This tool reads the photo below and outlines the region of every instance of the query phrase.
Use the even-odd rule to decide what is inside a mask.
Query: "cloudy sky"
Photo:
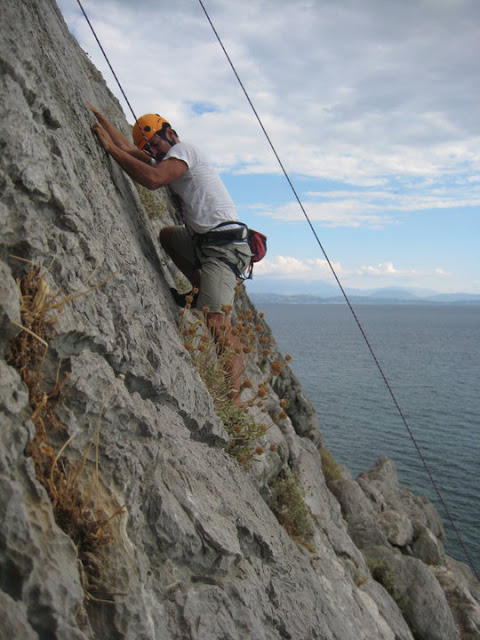
[[[480,73],[480,1],[471,0],[201,0],[212,21],[342,284],[347,288],[404,287],[437,291],[480,293]],[[296,291],[305,284],[313,293],[321,282],[336,284],[326,260],[210,25],[199,0],[102,0],[81,0],[137,116],[156,111],[170,120],[182,139],[200,145],[220,172],[244,220],[268,236],[268,257],[256,266],[250,290]],[[75,0],[59,0],[59,6],[70,29],[120,100],[129,123],[134,120]]]

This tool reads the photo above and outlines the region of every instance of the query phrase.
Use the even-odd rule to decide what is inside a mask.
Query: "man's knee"
[[[172,240],[173,234],[176,228],[176,227],[172,226],[162,228],[159,234],[159,240],[162,247],[167,251],[172,248]]]

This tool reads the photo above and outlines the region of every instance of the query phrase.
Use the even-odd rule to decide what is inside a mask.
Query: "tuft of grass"
[[[300,480],[290,469],[286,469],[285,472],[280,475],[274,480],[270,486],[272,494],[272,510],[281,524],[293,540],[312,551],[312,546],[311,542],[313,535],[313,529],[310,517],[310,512],[305,500]]]
[[[326,483],[338,480],[341,478],[341,467],[334,459],[330,451],[323,444],[318,449],[321,457],[322,469],[325,479]]]
[[[165,206],[159,203],[158,197],[156,193],[137,183],[135,183],[136,188],[143,206],[149,218],[153,220],[158,219],[166,219],[167,211]]]
[[[216,411],[224,424],[226,431],[230,435],[230,439],[225,449],[228,454],[236,459],[242,464],[247,464],[256,455],[262,455],[264,452],[264,447],[258,444],[258,439],[265,435],[267,428],[266,426],[258,423],[251,418],[245,407],[233,404]]]
[[[98,442],[100,423],[103,406],[99,416],[96,435],[97,463],[95,478],[89,491],[85,490],[84,473],[92,443],[89,444],[81,460],[73,465],[63,454],[74,436],[65,441],[59,451],[55,451],[54,440],[58,440],[58,435],[66,432],[66,428],[56,413],[68,394],[65,389],[70,373],[63,371],[62,362],[58,361],[55,379],[52,383],[47,380],[43,370],[50,342],[55,335],[55,325],[65,303],[102,285],[83,289],[69,296],[60,298],[50,290],[40,267],[32,265],[28,273],[17,281],[19,293],[21,319],[20,332],[12,342],[7,361],[18,370],[28,390],[30,407],[32,411],[31,420],[35,428],[34,438],[27,445],[25,454],[32,458],[37,479],[45,488],[52,504],[52,508],[57,524],[73,541],[77,547],[81,570],[82,581],[87,598],[93,599],[93,587],[99,583],[100,550],[111,541],[113,536],[110,524],[113,517],[122,512],[123,508],[117,509],[112,516],[107,516],[99,504],[98,495]],[[92,485],[96,484],[96,501],[92,496]]]
[[[361,587],[368,579],[368,576],[362,573],[363,574],[359,574],[355,579],[355,583],[357,587]]]
[[[366,557],[366,563],[374,580],[380,583],[386,590],[397,604],[403,615],[408,608],[408,597],[399,593],[397,588],[394,574],[387,568],[386,564],[371,557]]]
[[[228,399],[232,389],[233,382],[228,372],[228,363],[233,354],[228,348],[219,350],[207,326],[206,319],[206,309],[203,313],[195,312],[188,313],[193,296],[186,296],[186,309],[180,309],[181,320],[179,329],[183,340],[184,347],[189,353],[195,366],[211,395],[217,408],[229,403]]]
[[[187,295],[185,309],[180,309],[179,313],[181,318],[179,328],[186,350],[190,353],[193,362],[213,399],[217,415],[222,419],[230,440],[226,447],[226,452],[233,457],[241,464],[246,464],[255,457],[264,453],[264,448],[258,440],[266,434],[267,428],[253,419],[248,411],[254,406],[265,413],[267,410],[264,403],[268,396],[268,387],[272,379],[280,373],[284,365],[278,359],[270,363],[268,376],[258,384],[256,392],[252,390],[249,401],[235,403],[232,399],[232,389],[238,386],[238,380],[232,380],[230,363],[235,354],[227,339],[216,344],[207,325],[208,308],[201,311],[190,311],[191,301]],[[254,346],[258,341],[259,326],[253,326],[253,312],[249,309],[246,314],[239,314],[238,322],[232,329],[232,334],[237,338],[244,356],[249,357],[254,351]],[[280,400],[278,413],[273,418],[274,423],[287,417],[284,410],[289,404],[284,400]],[[242,382],[241,391],[252,388],[251,380],[244,377],[246,365],[241,373]],[[277,448],[272,445],[268,450],[274,452]]]

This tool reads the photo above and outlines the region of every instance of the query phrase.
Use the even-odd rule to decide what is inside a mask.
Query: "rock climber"
[[[157,114],[147,114],[137,120],[132,131],[134,144],[92,105],[87,103],[97,120],[92,129],[104,149],[133,180],[151,190],[167,186],[180,197],[183,204],[185,225],[163,227],[160,233],[160,244],[193,286],[187,297],[171,289],[173,297],[179,306],[185,306],[186,299],[192,307],[206,310],[208,325],[217,344],[223,349],[226,343],[234,355],[230,360],[231,398],[238,401],[242,385],[243,355],[240,340],[232,331],[230,315],[238,276],[250,263],[251,253],[247,238],[247,229],[238,219],[236,208],[223,183],[202,152],[190,143],[181,141],[169,122]]]

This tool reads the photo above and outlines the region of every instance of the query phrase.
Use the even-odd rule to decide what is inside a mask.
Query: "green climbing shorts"
[[[247,242],[237,242],[220,246],[211,245],[199,247],[195,240],[184,226],[177,226],[172,237],[173,248],[186,260],[190,263],[193,268],[201,268],[201,283],[197,307],[200,311],[207,306],[212,313],[222,313],[222,306],[233,306],[237,277],[231,267],[222,260],[227,261],[238,268],[240,273],[250,264],[251,252]]]

